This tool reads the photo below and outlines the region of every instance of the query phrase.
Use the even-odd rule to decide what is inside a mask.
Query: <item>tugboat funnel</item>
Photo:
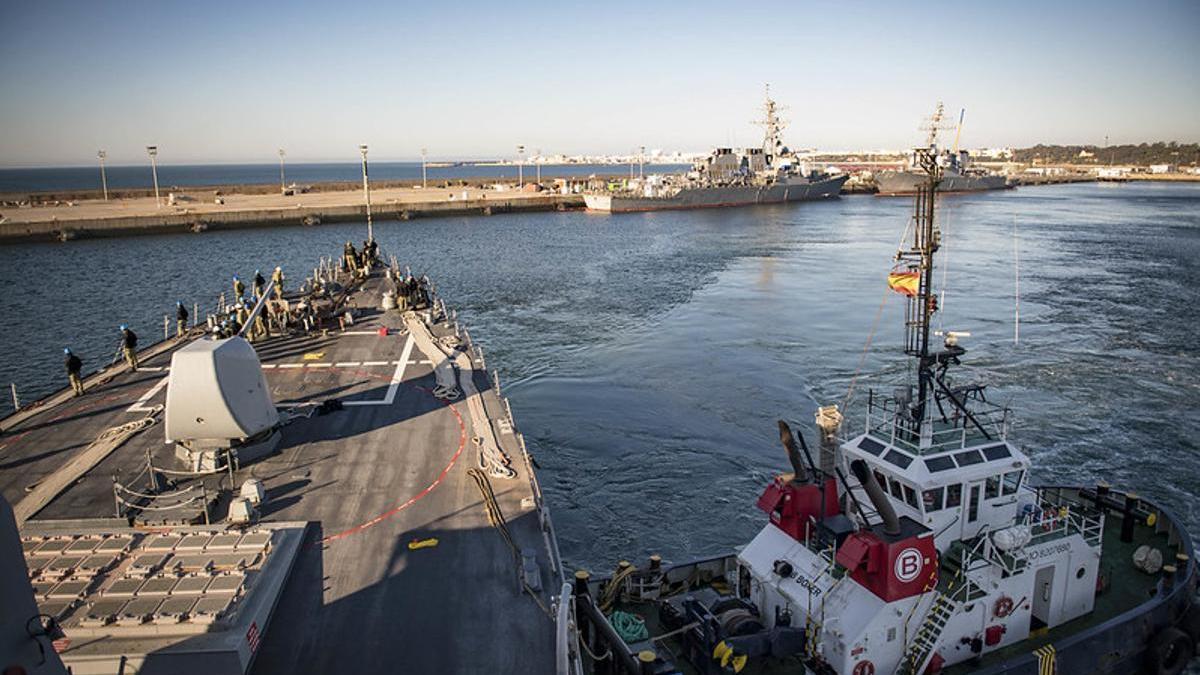
[[[851,470],[864,488],[875,509],[883,521],[883,533],[890,536],[898,536],[901,532],[900,524],[896,513],[883,489],[879,484],[865,462],[859,458],[850,463]]]
[[[782,420],[778,420],[781,441],[784,447],[793,470],[794,474],[794,481],[801,483],[808,482],[809,477],[799,452],[795,438],[788,424]]]

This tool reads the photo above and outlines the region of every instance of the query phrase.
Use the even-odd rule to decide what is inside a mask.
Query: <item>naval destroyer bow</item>
[[[112,673],[238,675],[245,673],[547,673],[571,667],[565,607],[554,605],[562,590],[562,570],[553,528],[525,444],[496,374],[429,280],[377,259],[373,241],[360,259],[348,243],[344,263],[323,259],[299,290],[284,291],[282,274],[261,296],[218,308],[203,322],[140,352],[136,370],[120,364],[85,377],[82,397],[65,390],[0,421],[0,503],[0,533],[3,551],[0,665],[6,672],[63,673],[54,652],[76,673]]]

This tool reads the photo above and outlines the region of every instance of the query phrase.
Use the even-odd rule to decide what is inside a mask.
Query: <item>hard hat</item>
[[[255,272],[256,275],[260,274],[260,270],[258,269],[256,269]]]
[[[128,329],[128,328],[127,324],[122,324],[119,326],[119,330],[123,331]]]
[[[64,354],[70,354],[71,352],[72,351],[68,348],[64,348],[63,350]]]
[[[177,301],[177,306],[182,306],[183,303],[181,301]]]
[[[275,269],[275,271],[281,271],[281,267],[280,266],[276,266]]]
[[[238,276],[236,275],[235,275],[232,277],[234,281],[236,281],[238,280]]]

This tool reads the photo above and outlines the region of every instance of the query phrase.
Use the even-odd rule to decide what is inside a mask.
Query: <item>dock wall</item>
[[[336,222],[362,221],[367,217],[365,204],[348,205],[176,213],[138,216],[0,223],[0,244],[27,241],[44,241],[151,234],[278,226],[313,225]],[[563,210],[584,207],[583,197],[579,195],[546,195],[515,198],[499,198],[428,202],[394,203],[385,202],[372,205],[372,218],[377,221],[423,217],[478,215],[520,212]]]

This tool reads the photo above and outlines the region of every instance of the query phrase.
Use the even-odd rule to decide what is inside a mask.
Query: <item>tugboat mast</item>
[[[916,153],[917,161],[926,174],[925,183],[919,186],[914,205],[913,243],[911,248],[898,254],[898,260],[908,262],[920,274],[917,294],[908,297],[906,316],[906,354],[916,358],[918,365],[918,394],[913,408],[914,428],[919,431],[924,420],[926,403],[933,388],[933,360],[929,353],[929,334],[932,316],[936,308],[936,295],[933,291],[933,257],[940,245],[940,233],[935,224],[935,201],[937,185],[941,178],[941,169],[930,149],[919,149]]]
[[[943,402],[948,402],[987,439],[992,437],[979,422],[963,400],[961,392],[955,392],[942,378],[950,365],[958,364],[966,350],[958,344],[954,333],[949,334],[942,349],[932,353],[930,347],[930,330],[933,314],[938,310],[937,295],[933,290],[934,268],[934,255],[940,247],[940,231],[935,224],[935,213],[937,186],[942,177],[942,166],[933,147],[914,151],[915,164],[926,174],[923,184],[919,185],[914,202],[912,246],[908,249],[899,251],[896,257],[897,265],[904,268],[902,276],[916,277],[915,293],[907,293],[905,353],[917,360],[917,395],[915,400],[907,400],[907,427],[916,434],[921,445],[930,442],[935,407],[943,420],[947,420]]]

